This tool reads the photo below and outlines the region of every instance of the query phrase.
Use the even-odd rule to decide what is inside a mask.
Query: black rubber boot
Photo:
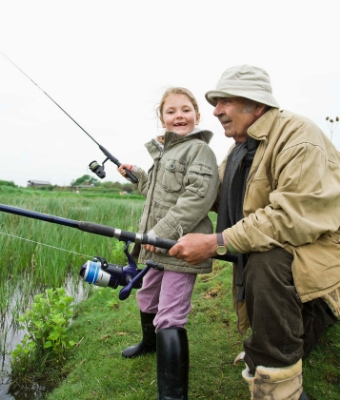
[[[153,321],[155,317],[155,314],[151,314],[140,312],[141,323],[142,329],[142,341],[136,345],[127,348],[122,352],[122,356],[126,358],[133,358],[144,354],[151,353],[156,351],[156,336],[155,329],[153,325]]]
[[[305,393],[303,392],[299,399],[300,400],[309,400],[309,399]]]
[[[158,400],[188,400],[188,395],[189,361],[189,353],[187,335],[186,329],[180,328],[168,328],[157,331],[157,369],[158,391]]]

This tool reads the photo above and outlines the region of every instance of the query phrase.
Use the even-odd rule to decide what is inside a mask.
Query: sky
[[[234,141],[225,137],[221,125],[213,115],[213,108],[204,98],[205,93],[214,88],[224,70],[235,65],[250,64],[265,69],[270,75],[274,96],[282,108],[307,116],[320,126],[327,136],[331,138],[331,130],[325,118],[340,116],[339,0],[286,0],[282,2],[271,0],[245,0],[241,1],[213,0],[143,0],[118,1],[114,0],[0,0],[0,180],[8,180],[25,187],[29,180],[45,180],[54,185],[67,185],[85,174],[94,176],[87,166],[95,160],[101,164],[106,158],[97,145],[102,145],[122,163],[130,163],[148,169],[152,162],[144,146],[146,142],[163,131],[156,115],[156,109],[163,93],[169,86],[183,86],[192,91],[199,103],[201,114],[200,127],[211,130],[215,135],[210,143],[219,164]],[[106,177],[103,181],[123,181],[114,164],[107,160],[105,164]],[[340,151],[340,125],[332,134],[332,142]],[[69,114],[95,141],[91,140],[50,98]]]

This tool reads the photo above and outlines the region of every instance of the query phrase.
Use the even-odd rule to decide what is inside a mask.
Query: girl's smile
[[[185,135],[193,131],[196,125],[198,125],[200,115],[196,113],[192,103],[186,95],[182,94],[170,94],[166,99],[164,103],[162,115],[162,126],[168,131],[173,132],[179,135]]]

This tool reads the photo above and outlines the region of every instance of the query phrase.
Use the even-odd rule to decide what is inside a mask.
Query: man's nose
[[[222,106],[222,104],[221,100],[217,100],[217,102],[213,112],[213,115],[217,117],[222,114],[224,113]]]

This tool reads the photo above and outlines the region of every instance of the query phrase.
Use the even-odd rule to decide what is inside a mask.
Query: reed
[[[112,256],[116,240],[84,232],[74,229],[29,218],[4,213],[0,213],[0,262],[2,267],[0,271],[1,282],[14,282],[23,279],[33,285],[37,283],[49,285],[56,287],[60,285],[68,273],[78,273],[79,266],[86,257],[97,255],[102,255],[108,259]],[[141,213],[143,202],[134,200],[102,198],[101,197],[85,198],[79,195],[67,196],[41,195],[21,194],[14,196],[7,193],[6,197],[1,194],[0,199],[2,203],[39,212],[81,221],[87,221],[133,231],[137,231],[137,222]]]
[[[80,266],[97,255],[102,256],[110,262],[120,263],[113,258],[121,244],[118,240],[84,232],[71,228],[29,218],[0,212],[0,334],[2,340],[0,344],[1,354],[5,353],[6,339],[9,330],[14,328],[19,314],[23,312],[36,293],[40,293],[49,288],[66,287],[69,293],[76,298],[86,297],[91,287],[83,282],[79,276]],[[119,228],[124,230],[137,231],[137,222],[142,211],[143,203],[140,198],[134,199],[95,195],[89,196],[66,192],[35,191],[27,189],[5,188],[0,185],[0,203],[75,220],[92,222]]]

